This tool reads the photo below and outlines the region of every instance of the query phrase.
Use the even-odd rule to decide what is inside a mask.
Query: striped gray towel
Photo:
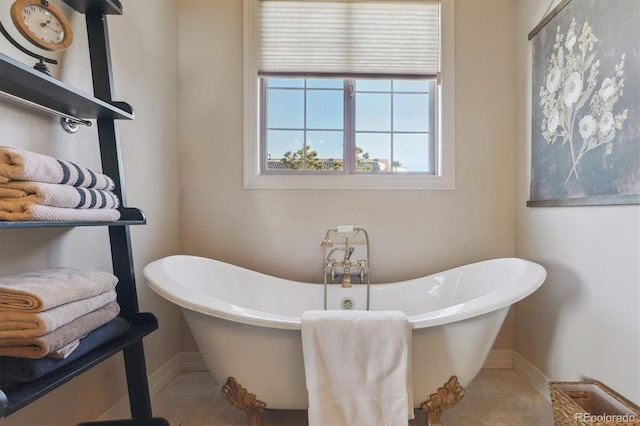
[[[116,195],[111,191],[50,183],[17,181],[6,183],[0,183],[0,204],[4,204],[6,209],[11,205],[24,206],[28,206],[32,204],[42,204],[46,206],[61,207],[76,209],[117,209],[120,205],[120,201]]]
[[[66,185],[23,181],[15,181],[7,183],[0,183],[0,203],[6,211],[13,207],[24,210],[33,204],[39,204],[57,207],[82,209],[91,208],[104,208],[117,209],[119,205],[119,199],[112,191],[70,186]]]
[[[60,184],[89,188],[111,190],[115,187],[114,181],[108,176],[68,161],[16,148],[6,147],[0,147],[0,183],[5,183],[16,180]]]

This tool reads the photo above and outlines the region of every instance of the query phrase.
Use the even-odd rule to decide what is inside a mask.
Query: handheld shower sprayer
[[[326,234],[324,239],[321,244],[321,247],[328,248],[333,247],[333,242],[329,239],[329,235],[330,229]]]

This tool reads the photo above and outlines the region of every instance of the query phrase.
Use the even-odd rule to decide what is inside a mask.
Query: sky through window
[[[370,159],[385,159],[390,164],[391,160],[402,170],[414,172],[433,172],[429,131],[430,113],[429,82],[414,80],[355,80],[355,145],[368,154]],[[268,159],[280,159],[288,152],[296,152],[304,147],[305,129],[307,145],[323,159],[342,159],[345,134],[345,120],[344,79],[306,79],[300,78],[268,78],[267,83],[266,146]]]

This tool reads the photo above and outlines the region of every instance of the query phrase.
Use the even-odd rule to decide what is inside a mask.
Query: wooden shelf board
[[[96,98],[52,77],[34,69],[6,55],[0,53],[0,91],[8,93],[12,95],[63,113],[79,118],[88,119],[108,118],[113,119],[134,119],[133,109],[127,104],[121,102],[111,103]]]
[[[85,14],[88,12],[96,12],[103,15],[108,14],[117,15],[121,15],[123,12],[122,6],[119,0],[64,0],[64,2],[79,12]]]
[[[141,210],[134,208],[120,208],[121,217],[118,221],[106,222],[74,222],[52,221],[18,221],[14,222],[6,221],[0,221],[0,229],[29,228],[40,228],[63,227],[92,226],[113,226],[136,225],[142,225],[146,224],[146,218],[144,214]]]

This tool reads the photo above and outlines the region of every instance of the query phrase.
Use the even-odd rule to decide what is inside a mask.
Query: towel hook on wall
[[[11,94],[0,90],[0,95],[7,98],[29,106],[60,117],[60,122],[62,127],[67,133],[74,134],[79,130],[79,125],[83,125],[88,127],[92,127],[92,121],[81,119],[59,111],[47,107]]]
[[[27,100],[6,92],[0,90],[0,95],[49,113],[59,116],[62,128],[68,133],[75,134],[79,129],[78,125],[81,124],[87,126],[92,126],[91,122],[86,120],[80,119]],[[0,33],[15,47],[22,52],[38,60],[34,68],[39,71],[47,75],[51,75],[45,63],[58,64],[57,60],[47,58],[30,51],[22,46],[11,36],[0,21]]]

